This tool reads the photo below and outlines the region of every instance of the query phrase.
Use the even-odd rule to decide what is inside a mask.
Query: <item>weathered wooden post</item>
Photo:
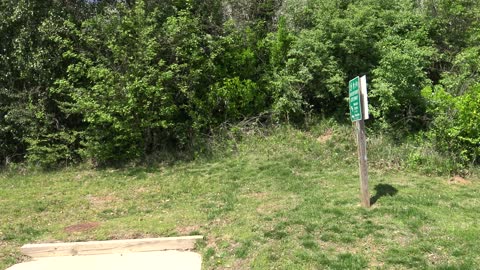
[[[368,108],[366,82],[366,78],[364,75],[362,78],[356,77],[349,82],[349,96],[350,114],[352,122],[355,122],[355,127],[357,138],[359,164],[360,186],[360,191],[361,205],[366,208],[370,207],[370,197],[368,187],[368,173],[367,150],[366,143],[365,120],[368,119]]]

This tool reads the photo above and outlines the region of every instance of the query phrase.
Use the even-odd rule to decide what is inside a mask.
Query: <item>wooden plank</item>
[[[88,255],[137,252],[173,250],[189,250],[193,249],[196,241],[204,238],[201,236],[187,236],[185,237],[178,237],[156,238],[140,239],[122,240],[100,241],[79,242],[61,243],[27,244],[21,247],[21,251],[26,255],[36,258],[40,257],[63,256]]]

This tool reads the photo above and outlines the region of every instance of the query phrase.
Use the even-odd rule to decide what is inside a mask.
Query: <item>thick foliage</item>
[[[163,48],[157,37],[159,26],[155,24],[155,12],[148,13],[140,2],[132,10],[120,4],[113,8],[105,9],[103,13],[83,22],[75,38],[79,40],[63,55],[73,62],[67,69],[67,77],[55,83],[59,86],[52,90],[68,96],[71,101],[63,103],[67,111],[82,115],[83,120],[88,124],[85,133],[86,156],[98,161],[120,160],[139,156],[142,152],[156,147],[158,136],[171,128],[174,124],[173,120],[180,109],[173,103],[174,91],[166,85],[177,76],[179,71],[186,68],[180,64],[167,66],[161,56]],[[195,50],[196,44],[194,24],[185,15],[165,21],[165,28],[169,28],[166,32],[170,34],[165,40],[172,43],[187,40],[191,50]],[[187,55],[183,48],[179,48],[174,52],[180,57]],[[191,30],[185,33],[181,30]],[[196,72],[192,68],[189,72]]]
[[[155,1],[151,0],[111,1],[107,0],[31,1],[1,1],[0,40],[0,156],[4,162],[27,160],[43,166],[76,161],[80,158],[93,160],[97,164],[138,158],[167,147],[181,148],[192,147],[196,137],[203,136],[225,122],[237,122],[253,116],[266,115],[277,121],[301,122],[312,113],[347,120],[346,84],[354,76],[366,74],[369,78],[372,119],[377,126],[402,134],[431,127],[431,136],[438,148],[458,154],[462,160],[476,160],[479,152],[474,151],[476,130],[461,119],[476,118],[468,113],[462,118],[462,107],[472,109],[468,100],[475,100],[480,69],[480,5],[477,0],[358,0],[261,0]],[[422,95],[421,90],[427,87],[437,89],[434,95]],[[446,143],[458,135],[460,144]],[[453,136],[440,133],[441,125]],[[444,118],[446,109],[456,112]],[[452,129],[467,129],[460,134]]]
[[[5,163],[21,160],[26,156],[36,163],[39,162],[43,164],[70,161],[74,159],[73,150],[79,147],[74,137],[75,129],[79,122],[71,118],[68,125],[65,119],[65,115],[61,112],[48,90],[52,86],[56,79],[62,77],[67,66],[62,56],[62,51],[51,38],[67,30],[62,26],[66,14],[72,14],[71,19],[75,21],[84,19],[92,14],[90,8],[81,1],[70,1],[67,6],[61,1],[1,1],[0,16],[0,32],[2,39],[0,47],[0,139],[2,146],[0,150],[0,157]]]
[[[478,124],[480,121],[480,84],[468,89],[462,96],[454,96],[446,91],[441,87],[436,87],[432,90],[430,87],[424,89],[423,94],[428,101],[429,111],[434,117],[429,134],[438,149],[461,159],[463,162],[468,161],[477,162],[480,155],[480,127]]]

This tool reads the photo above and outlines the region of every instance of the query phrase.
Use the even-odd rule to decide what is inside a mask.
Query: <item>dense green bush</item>
[[[57,87],[50,91],[69,97],[63,104],[64,111],[75,114],[80,114],[87,124],[83,144],[86,148],[82,153],[97,162],[121,160],[138,157],[150,146],[155,136],[173,125],[173,119],[178,110],[173,101],[173,92],[165,86],[175,75],[172,66],[167,66],[161,56],[162,49],[157,37],[158,31],[154,12],[146,12],[143,3],[139,2],[132,10],[121,4],[104,11],[93,18],[84,21],[79,30],[73,30],[76,35],[70,42],[70,48],[63,56],[73,63],[67,68],[67,77],[56,81]],[[166,27],[174,28],[182,18],[166,21]],[[172,35],[181,30],[169,29]],[[188,42],[196,42],[193,38]]]
[[[248,79],[246,80],[242,80],[237,77],[232,78],[227,78],[222,82],[214,84],[209,94],[208,100],[215,118],[222,122],[233,121],[237,121],[245,117],[252,116],[259,112],[258,108],[264,108],[263,104],[262,104],[265,98],[259,91],[258,87],[255,83]]]
[[[429,112],[433,117],[429,134],[431,139],[439,150],[449,154],[454,158],[458,157],[462,163],[469,162],[478,163],[480,154],[480,85],[478,84],[466,91],[463,95],[455,96],[447,92],[441,87],[429,88],[425,88],[422,92],[428,103]]]

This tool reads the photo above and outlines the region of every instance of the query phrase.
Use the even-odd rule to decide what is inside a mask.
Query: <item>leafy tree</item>
[[[3,72],[0,76],[0,135],[2,143],[1,157],[5,162],[22,160],[24,156],[33,157],[48,148],[54,162],[72,160],[70,150],[75,147],[75,140],[70,139],[72,134],[67,125],[65,117],[60,111],[48,90],[55,80],[64,75],[66,64],[62,58],[62,53],[51,38],[64,30],[62,23],[65,17],[74,11],[75,16],[71,16],[73,20],[85,18],[90,13],[80,1],[27,1],[2,1],[0,11],[0,33],[2,37],[0,44],[0,68]],[[42,159],[32,158],[32,162],[43,161]]]
[[[167,90],[166,84],[173,76],[176,67],[167,67],[160,55],[162,45],[157,36],[159,26],[156,22],[154,12],[147,12],[142,1],[138,1],[132,10],[123,4],[117,4],[106,9],[100,14],[83,22],[79,31],[74,29],[79,43],[72,45],[63,56],[73,62],[67,69],[67,77],[56,82],[58,87],[52,92],[67,95],[71,100],[63,103],[65,113],[81,114],[87,125],[84,142],[86,149],[83,154],[97,162],[120,160],[136,157],[155,148],[159,135],[173,125],[172,119],[179,110],[174,103],[173,93]]]

